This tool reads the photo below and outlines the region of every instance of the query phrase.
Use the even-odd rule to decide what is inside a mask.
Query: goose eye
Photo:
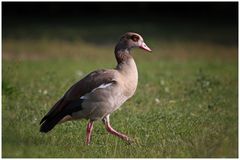
[[[139,39],[139,37],[135,35],[131,36],[131,39],[135,42],[137,42]]]

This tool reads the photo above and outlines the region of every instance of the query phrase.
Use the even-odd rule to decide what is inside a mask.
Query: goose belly
[[[74,113],[71,115],[75,118],[84,118],[88,119],[95,120],[101,119],[107,115],[118,109],[129,97],[124,95],[120,88],[116,88],[117,86],[109,86],[106,88],[102,88],[95,90],[95,91],[88,94],[83,97],[84,98],[84,102],[82,104],[82,110]]]

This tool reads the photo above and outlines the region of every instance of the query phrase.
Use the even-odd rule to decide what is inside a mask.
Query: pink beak
[[[143,49],[150,52],[152,51],[143,41],[141,45],[139,48]]]

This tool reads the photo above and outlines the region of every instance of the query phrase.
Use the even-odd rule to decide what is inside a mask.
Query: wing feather
[[[63,112],[70,114],[70,112],[75,110],[72,104],[74,103],[74,106],[77,107],[77,105],[78,101],[80,106],[83,101],[84,100],[79,98],[83,96],[88,93],[89,93],[96,88],[104,84],[112,83],[116,82],[115,79],[114,71],[112,70],[99,70],[97,71],[92,72],[69,88],[68,90],[62,98],[56,102],[56,103],[50,110],[42,119],[40,123],[40,124],[49,119],[54,119],[54,117],[62,113]],[[79,101],[80,99],[81,103]]]

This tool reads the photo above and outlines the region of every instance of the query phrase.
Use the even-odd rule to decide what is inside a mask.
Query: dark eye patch
[[[132,35],[131,38],[134,42],[137,42],[139,40],[139,36],[135,35]]]

